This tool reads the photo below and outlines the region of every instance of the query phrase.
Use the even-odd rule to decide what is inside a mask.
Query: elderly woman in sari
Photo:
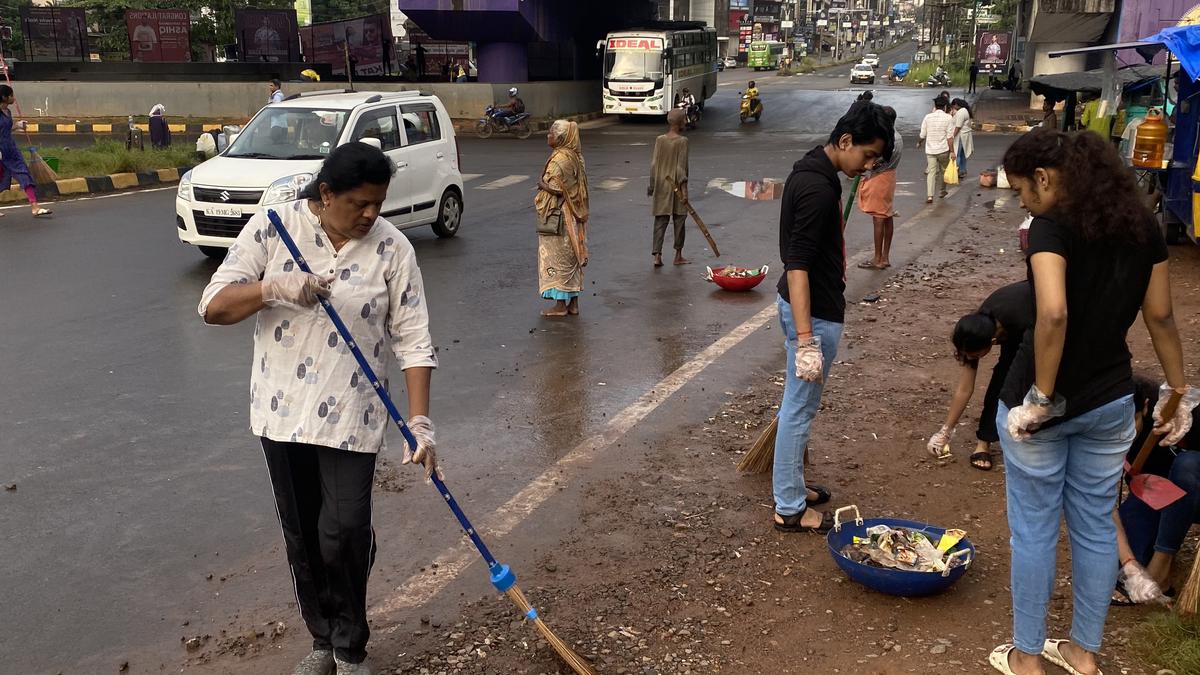
[[[538,253],[539,291],[544,299],[554,300],[554,306],[541,312],[543,316],[565,316],[579,314],[578,298],[583,286],[583,269],[587,264],[586,224],[588,219],[588,184],[581,150],[578,125],[574,122],[559,119],[551,126],[547,140],[553,150],[539,182],[534,204],[538,217]]]

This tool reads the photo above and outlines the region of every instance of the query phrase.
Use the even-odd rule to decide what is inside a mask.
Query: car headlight
[[[299,198],[300,193],[315,177],[310,173],[302,173],[278,179],[268,188],[263,199],[263,205],[269,205],[293,201]]]
[[[191,178],[192,176],[192,171],[190,170],[183,174],[178,185],[177,196],[185,201],[189,202],[193,201],[192,184]]]

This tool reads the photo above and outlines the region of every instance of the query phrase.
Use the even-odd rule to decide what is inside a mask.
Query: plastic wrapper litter
[[[876,525],[866,530],[867,537],[855,537],[853,541],[842,548],[841,554],[850,560],[878,567],[891,568],[908,571],[941,573],[947,569],[947,552],[966,535],[963,530],[949,530],[936,541],[932,541],[924,532],[905,528],[893,528],[886,525]],[[948,564],[955,566],[962,564],[959,558]]]

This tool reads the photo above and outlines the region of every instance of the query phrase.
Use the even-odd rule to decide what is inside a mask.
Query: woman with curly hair
[[[1173,318],[1166,246],[1154,218],[1137,193],[1134,180],[1111,145],[1095,134],[1038,129],[1018,139],[1006,152],[1003,166],[1024,207],[1035,217],[1029,232],[1027,275],[1034,292],[1035,323],[1022,342],[1002,392],[996,420],[1006,464],[1007,515],[1011,534],[1011,580],[1015,642],[995,648],[988,661],[1000,672],[1020,675],[1045,673],[1043,658],[1073,673],[1099,674],[1097,659],[1110,599],[1119,570],[1113,509],[1126,451],[1135,436],[1132,368],[1125,337],[1140,310],[1166,377],[1162,393],[1179,392],[1184,400],[1172,417],[1163,419],[1161,403],[1154,412],[1155,430],[1166,435],[1164,443],[1175,443],[1187,433],[1200,391],[1185,384],[1180,340]],[[1073,612],[1070,640],[1046,639],[1046,610],[1056,582],[1056,551],[1060,520],[1065,516],[1071,549]]]

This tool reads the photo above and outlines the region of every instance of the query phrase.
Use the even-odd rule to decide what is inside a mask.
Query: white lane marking
[[[632,404],[617,414],[602,430],[581,442],[494,512],[494,516],[475,530],[492,540],[504,537],[522,523],[569,480],[567,469],[591,460],[602,451],[615,443],[681,388],[751,334],[765,325],[777,312],[773,301],[746,321],[733,329],[662,380]],[[480,559],[471,542],[465,538],[439,555],[430,567],[438,572],[414,574],[394,589],[391,595],[369,610],[371,617],[385,616],[396,611],[417,607],[428,602],[462,574],[467,567]],[[928,205],[896,228],[903,232],[926,219],[935,209],[936,205]],[[847,259],[846,266],[850,269],[873,256],[873,251],[865,249]],[[398,624],[377,631],[388,635],[400,628]],[[954,196],[960,188],[956,187],[950,190],[950,197]]]
[[[483,190],[496,190],[518,184],[529,179],[529,175],[516,175],[514,174],[477,186],[476,189]]]
[[[602,180],[597,184],[597,188],[601,190],[612,191],[620,190],[622,188],[628,183],[630,179],[622,177],[613,177]]]
[[[82,196],[74,198],[56,199],[45,204],[65,204],[74,202],[127,197],[147,193],[170,190],[176,192],[178,188],[175,184],[166,186],[156,187],[103,194]],[[0,207],[0,210],[25,209],[29,208],[28,203],[19,203],[8,206]]]
[[[471,181],[484,175],[483,174],[473,173],[462,173],[461,176],[463,182],[466,183]]]
[[[576,446],[493,513],[493,517],[475,529],[494,541],[509,534],[549,498],[559,493],[561,485],[569,479],[566,470],[596,457],[601,451],[619,441],[625,434],[706,368],[776,315],[775,306],[772,302],[663,379],[636,401],[614,416],[605,427]],[[471,564],[480,559],[470,541],[464,538],[462,542],[439,555],[430,567],[436,570],[436,574],[415,574],[398,586],[389,597],[371,609],[370,615],[376,617],[425,604],[452,582]]]

